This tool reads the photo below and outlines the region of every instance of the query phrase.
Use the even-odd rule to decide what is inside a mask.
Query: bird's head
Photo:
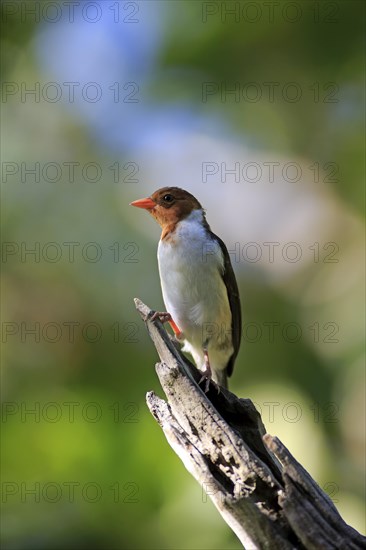
[[[156,191],[149,197],[133,201],[130,205],[147,210],[156,220],[162,228],[164,233],[170,231],[180,221],[190,215],[193,210],[202,210],[202,207],[198,200],[190,193],[178,187],[165,187]]]

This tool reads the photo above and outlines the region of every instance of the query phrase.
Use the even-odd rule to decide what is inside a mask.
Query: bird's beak
[[[136,207],[149,210],[154,208],[156,205],[156,203],[150,198],[145,198],[141,199],[131,202],[130,205]]]

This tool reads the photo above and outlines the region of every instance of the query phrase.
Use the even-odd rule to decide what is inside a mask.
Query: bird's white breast
[[[203,218],[202,210],[194,210],[188,217],[178,223],[172,236],[159,242],[158,253],[159,270],[165,306],[184,335],[187,344],[196,351],[201,350],[207,325],[212,324],[229,332],[231,325],[231,312],[227,294],[227,290],[222,278],[222,273],[224,260],[220,245],[213,239],[209,235],[202,224]],[[232,352],[232,348],[215,338],[218,349],[222,343],[226,348],[224,362]],[[216,368],[223,368],[227,365],[216,365]]]

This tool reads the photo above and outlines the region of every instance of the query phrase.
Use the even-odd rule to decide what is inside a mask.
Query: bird
[[[241,307],[238,287],[228,250],[223,241],[213,233],[206,219],[206,213],[198,200],[189,192],[178,187],[163,187],[154,192],[151,196],[131,202],[131,206],[145,209],[159,224],[162,230],[157,252],[159,273],[164,303],[167,312],[155,312],[153,319],[158,318],[164,323],[169,322],[178,341],[183,344],[182,351],[190,353],[202,375],[199,383],[205,380],[205,393],[209,390],[211,379],[220,391],[220,387],[228,388],[227,378],[231,376],[241,343]]]

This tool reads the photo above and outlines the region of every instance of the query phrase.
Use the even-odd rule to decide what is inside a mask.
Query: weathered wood
[[[202,375],[193,364],[180,353],[173,339],[167,333],[158,319],[151,322],[151,317],[154,312],[139,300],[135,299],[136,307],[144,321],[161,360],[155,367],[168,402],[158,397],[152,392],[147,393],[147,404],[151,412],[162,428],[168,442],[190,472],[200,484],[204,494],[211,499],[224,519],[247,549],[357,549],[366,548],[366,538],[344,522],[331,500],[278,439],[267,434],[259,414],[250,399],[240,399],[228,390],[223,389],[218,393],[216,386],[211,383],[206,394],[198,383]]]

